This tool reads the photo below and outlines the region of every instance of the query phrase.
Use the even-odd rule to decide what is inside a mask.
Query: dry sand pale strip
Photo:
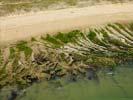
[[[1,44],[3,42],[15,41],[32,37],[38,36],[42,34],[53,33],[55,33],[61,31],[71,30],[79,28],[87,28],[85,27],[96,25],[103,24],[111,22],[119,22],[132,21],[133,19],[133,4],[129,4],[127,3],[125,4],[120,4],[100,5],[88,7],[80,8],[74,8],[58,10],[52,11],[40,12],[32,14],[28,14],[5,17],[1,17],[0,20],[0,40]]]

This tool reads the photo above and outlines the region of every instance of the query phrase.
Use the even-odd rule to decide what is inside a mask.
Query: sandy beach
[[[47,34],[48,33],[54,34],[61,31],[61,32],[84,28],[88,28],[90,26],[99,25],[108,23],[119,22],[129,22],[133,21],[133,4],[129,3],[126,3],[122,4],[118,4],[100,5],[88,7],[78,8],[73,8],[57,10],[41,12],[34,13],[30,13],[19,15],[10,16],[4,17],[0,17],[0,41],[1,43],[8,42],[14,42],[20,40],[26,39],[32,37],[34,37]]]

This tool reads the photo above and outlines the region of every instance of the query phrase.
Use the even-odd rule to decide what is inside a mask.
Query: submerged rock
[[[86,75],[88,80],[98,80],[97,72],[98,70],[98,66],[94,65],[89,65],[87,69],[86,67]]]
[[[96,75],[95,71],[93,70],[95,69],[89,68],[88,67],[87,71],[86,75],[87,73],[87,77],[90,81],[91,80],[95,79]]]
[[[8,100],[15,100],[16,99],[18,95],[18,91],[16,90],[12,90],[10,95],[8,96]]]

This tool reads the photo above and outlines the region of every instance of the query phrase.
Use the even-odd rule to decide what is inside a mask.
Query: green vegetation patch
[[[75,42],[75,41],[79,35],[80,37],[81,35],[83,33],[78,30],[75,30],[67,33],[61,33],[61,32],[53,36],[47,35],[46,38],[44,38],[42,37],[43,40],[53,44],[54,46],[59,47],[71,42],[73,42],[71,43]]]
[[[42,10],[46,9],[53,4],[56,4],[58,7],[58,3],[64,2],[65,3],[69,5],[69,6],[76,5],[77,1],[78,0],[3,0],[5,1],[1,0],[0,2],[2,2],[2,4],[0,6],[0,16],[2,16],[14,13],[23,12],[28,12],[33,10],[34,11],[35,9]]]
[[[77,6],[75,5],[79,6],[78,5],[80,6],[80,2],[82,6],[82,1],[84,6],[84,3],[86,6],[86,4],[90,5],[94,5],[99,3],[103,3],[101,2],[105,3],[104,1],[110,2],[113,3],[123,3],[128,1],[124,0],[103,0],[105,1],[99,0],[0,0],[0,16],[4,16],[15,13],[21,13],[33,11],[40,11],[48,9],[50,7],[52,8],[53,6],[53,9],[60,8],[67,6],[67,7],[72,6]],[[133,0],[129,0],[131,1]]]

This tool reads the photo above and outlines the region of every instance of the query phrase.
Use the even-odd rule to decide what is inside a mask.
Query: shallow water
[[[48,82],[45,82],[37,83],[28,88],[27,88],[25,93],[20,95],[16,100],[133,100],[133,65],[132,63],[127,65],[117,67],[113,73],[114,74],[110,74],[113,72],[104,71],[100,71],[98,74],[99,78],[98,80],[94,80],[80,79],[79,80],[75,82],[71,82],[65,79]],[[10,93],[8,90],[4,90],[4,91],[0,93],[0,100],[7,100],[7,95],[11,94]]]
[[[32,87],[28,88],[25,94],[19,98],[17,99],[24,100],[63,100],[133,100],[133,66],[131,65],[129,66],[122,66],[116,69],[113,76],[106,72],[99,72],[99,82],[94,80],[79,80],[76,82],[69,82],[61,80],[55,82],[51,82],[49,83],[43,82],[38,84],[34,84]]]

